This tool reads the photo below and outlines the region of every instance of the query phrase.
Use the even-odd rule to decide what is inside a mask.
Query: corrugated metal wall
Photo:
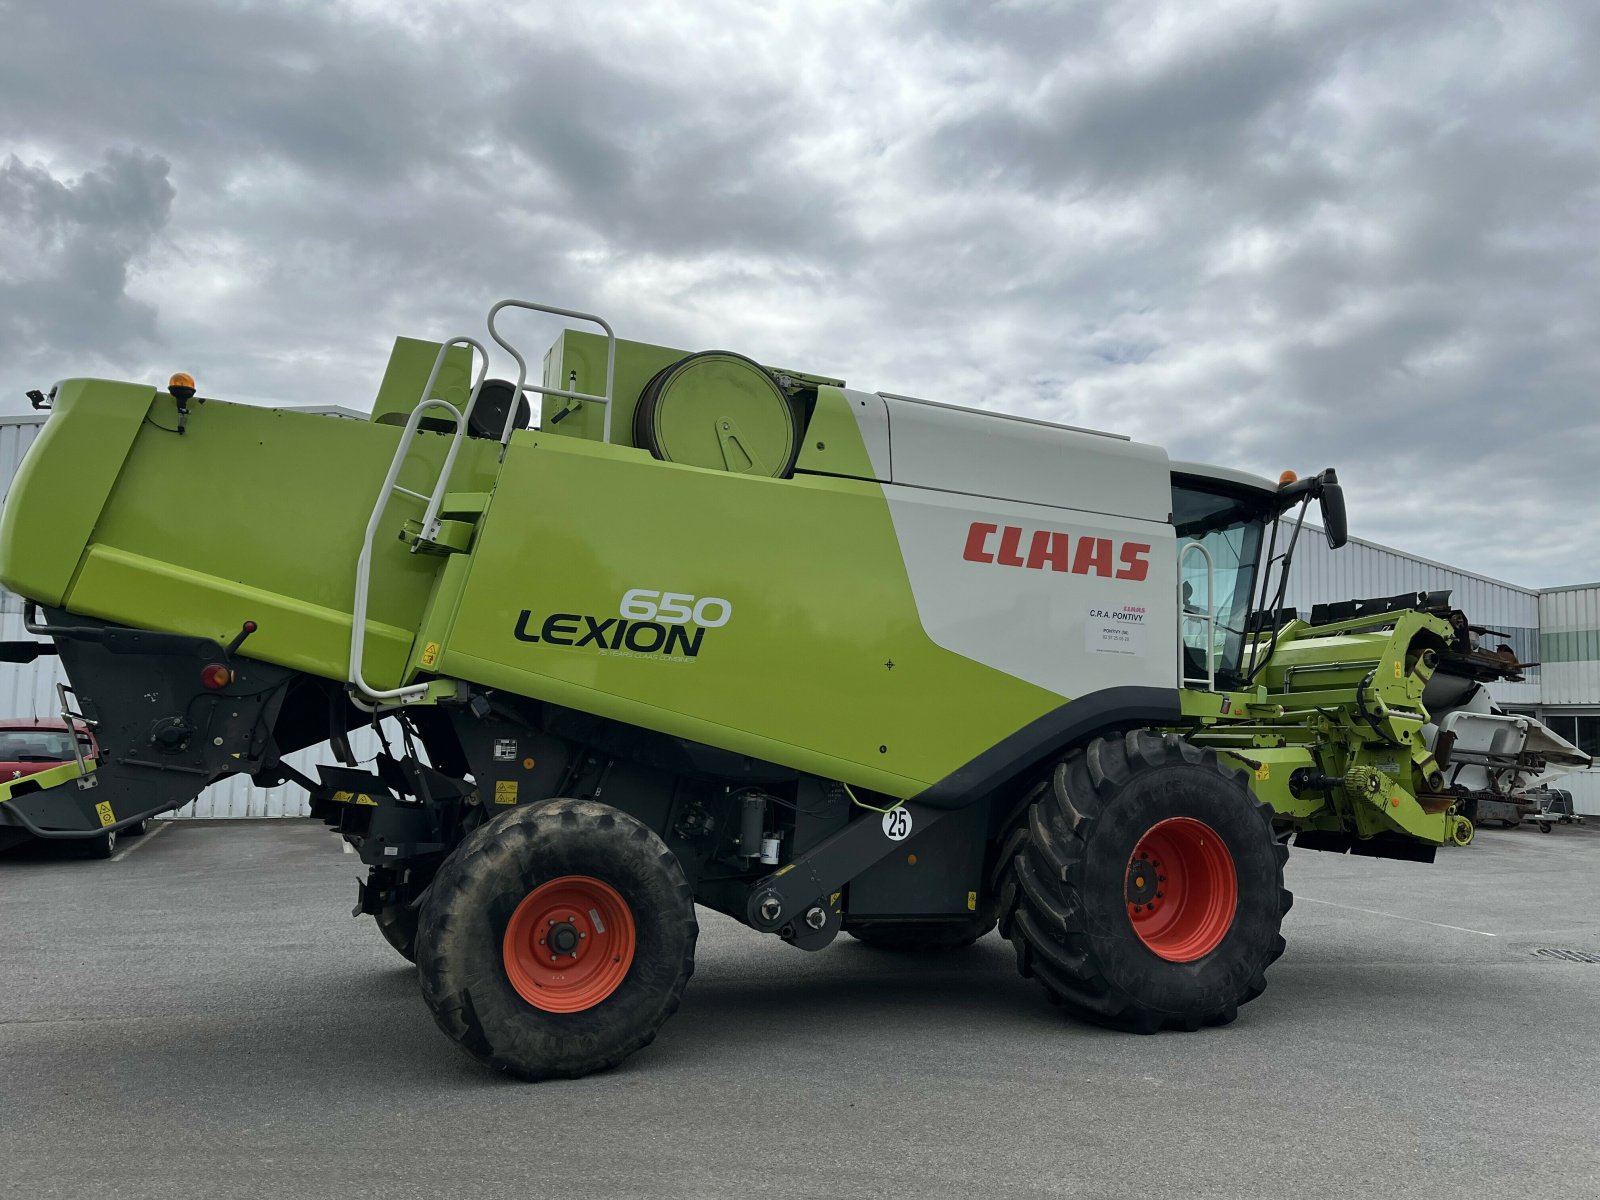
[[[1600,705],[1600,583],[1545,591],[1540,595],[1540,651],[1543,664],[1543,703],[1553,705]]]
[[[1521,662],[1539,662],[1540,593],[1459,570],[1354,537],[1339,550],[1329,550],[1321,532],[1307,528],[1297,547],[1286,602],[1306,614],[1313,604],[1396,595],[1410,591],[1451,590],[1453,605],[1466,613],[1471,622],[1503,633]],[[1523,684],[1494,684],[1490,692],[1499,703],[1534,706],[1541,697],[1541,670],[1534,667]]]
[[[1542,675],[1543,679],[1541,714],[1557,725],[1558,732],[1574,734],[1583,750],[1600,756],[1600,744],[1595,744],[1593,721],[1571,722],[1560,718],[1600,714],[1600,583],[1545,590],[1540,594]],[[1557,785],[1572,792],[1577,811],[1600,816],[1600,767],[1571,776]]]

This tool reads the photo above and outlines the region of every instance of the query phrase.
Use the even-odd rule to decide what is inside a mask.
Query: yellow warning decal
[[[975,911],[977,903],[977,894],[974,890],[967,893],[967,907],[968,911]]]
[[[359,806],[377,806],[377,802],[373,797],[368,794],[363,793],[361,794],[356,794],[353,803]]]
[[[837,908],[839,904],[842,894],[839,890],[830,894],[829,903],[830,907]]]
[[[1263,763],[1255,770],[1255,778],[1259,781],[1266,781],[1270,779],[1270,764]]]
[[[353,793],[346,791],[335,791],[331,798],[333,802],[340,803],[349,803],[353,798]]]
[[[514,780],[502,780],[495,783],[495,804],[500,805],[515,805],[518,801],[518,782]]]
[[[1403,667],[1401,661],[1397,660],[1394,663],[1394,674],[1396,679],[1403,679]]]
[[[426,644],[420,659],[421,667],[432,668],[437,664],[441,649],[440,643],[431,641]]]
[[[116,819],[110,801],[100,801],[95,807],[98,818],[102,827],[108,826],[114,823]]]

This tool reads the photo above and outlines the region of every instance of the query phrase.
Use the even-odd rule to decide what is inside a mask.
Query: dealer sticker
[[[1091,653],[1143,656],[1146,652],[1147,628],[1147,610],[1144,606],[1121,605],[1117,606],[1090,606],[1087,612],[1084,628],[1086,650]]]

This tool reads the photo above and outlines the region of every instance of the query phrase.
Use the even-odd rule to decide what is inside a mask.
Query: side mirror
[[[1337,549],[1345,545],[1348,539],[1346,511],[1342,488],[1337,479],[1336,472],[1331,468],[1322,472],[1319,498],[1321,519],[1329,549]]]

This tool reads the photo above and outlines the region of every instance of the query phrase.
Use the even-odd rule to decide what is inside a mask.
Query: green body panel
[[[613,387],[611,442],[626,446],[633,446],[632,429],[634,412],[640,392],[657,372],[688,355],[687,351],[616,339]],[[605,391],[607,342],[604,336],[566,329],[548,351],[544,361],[544,386],[597,395]],[[564,436],[597,441],[604,441],[604,406],[597,403],[567,400],[560,397],[542,397],[540,428],[559,432]],[[564,410],[570,410],[558,423],[551,423]],[[575,387],[571,373],[576,372]]]
[[[419,402],[420,394],[437,358],[442,343],[399,337],[395,343],[371,413],[371,421],[403,425]],[[432,397],[444,400],[463,411],[470,396],[473,372],[472,350],[468,347],[457,345],[449,348],[432,391]]]
[[[4,564],[4,583],[14,592],[45,604],[60,605],[68,592],[83,552],[148,413],[158,415],[164,425],[176,424],[175,402],[146,385],[77,378],[62,383],[55,398],[53,419],[46,422],[13,480],[0,521],[0,564]]]
[[[393,427],[215,401],[195,404],[184,436],[168,432],[175,420],[171,398],[126,385],[74,380],[61,390],[54,413],[14,484],[0,524],[0,580],[17,593],[87,615],[153,629],[227,640],[248,619],[260,626],[249,642],[250,656],[326,677],[343,678],[348,660],[355,568],[365,524],[401,434]],[[418,502],[396,496],[375,543],[366,676],[376,687],[398,683],[438,572],[437,556],[411,553],[399,535]],[[420,433],[399,482],[416,490],[431,488],[449,441],[442,434]],[[454,475],[466,488],[487,491],[494,477],[497,444],[466,441]],[[71,473],[41,469],[67,460],[75,464]],[[63,481],[77,498],[63,496]]]
[[[656,462],[643,452],[548,436],[511,449],[491,508],[482,526],[449,631],[429,638],[442,644],[439,670],[906,797],[930,784],[1066,699],[936,646],[923,632],[881,486],[821,476],[771,480]],[[515,632],[524,609],[531,614],[525,632],[537,634],[552,613],[615,619],[625,593],[636,588],[727,600],[732,614],[724,626],[705,630],[696,655],[663,655],[519,640]]]

